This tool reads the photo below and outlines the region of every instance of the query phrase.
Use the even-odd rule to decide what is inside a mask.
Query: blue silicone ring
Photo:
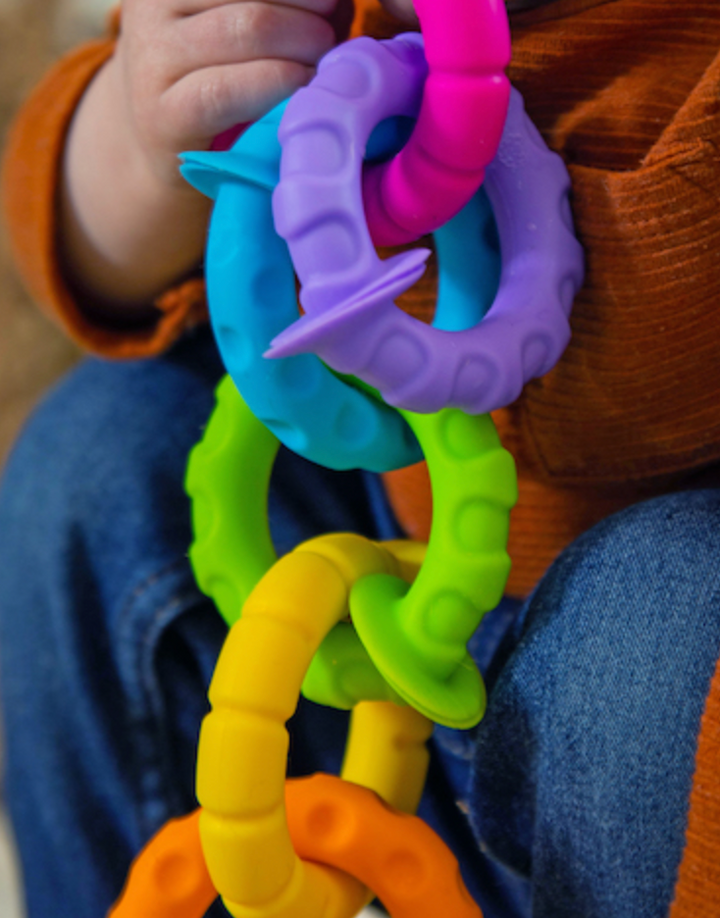
[[[250,409],[287,448],[316,463],[337,470],[362,468],[380,473],[419,462],[423,455],[408,425],[395,410],[338,378],[312,353],[271,360],[262,357],[272,339],[297,319],[298,311],[293,267],[286,243],[274,231],[271,197],[278,180],[281,150],[277,133],[285,102],[247,130],[229,152],[184,153],[183,176],[214,201],[206,253],[206,276],[211,321],[223,362]],[[489,206],[481,196],[468,205],[478,216],[477,242],[467,239],[467,214],[435,233],[438,249],[474,250],[474,256],[451,259],[454,271],[473,271],[472,283],[448,277],[441,266],[437,314],[439,322],[474,324],[492,302],[499,278],[499,257],[484,248],[482,223],[487,220]],[[477,274],[478,263],[489,266],[484,278]],[[475,298],[467,293],[474,288]]]

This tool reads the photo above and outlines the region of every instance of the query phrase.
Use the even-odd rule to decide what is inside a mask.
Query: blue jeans
[[[57,386],[31,418],[6,468],[0,496],[0,688],[6,742],[5,789],[25,876],[29,918],[101,918],[120,891],[131,857],[167,819],[192,808],[197,728],[207,708],[205,693],[226,630],[213,606],[196,588],[185,554],[192,535],[182,483],[187,453],[203,431],[221,369],[210,334],[201,330],[159,360],[123,363],[88,360]],[[565,551],[524,606],[507,601],[487,617],[471,644],[491,689],[487,717],[468,733],[437,728],[422,815],[454,846],[469,886],[489,918],[662,918],[669,908],[682,851],[699,721],[720,645],[720,494],[702,490],[650,501],[605,521]],[[279,553],[317,533],[350,529],[378,539],[396,537],[400,532],[377,477],[365,472],[330,473],[281,450],[273,475],[270,503],[271,528]],[[291,724],[292,774],[338,768],[344,737],[346,715],[302,702]]]

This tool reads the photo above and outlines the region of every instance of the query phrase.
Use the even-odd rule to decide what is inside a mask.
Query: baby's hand
[[[125,120],[151,172],[170,185],[180,182],[177,155],[184,150],[209,148],[213,137],[238,124],[256,120],[310,79],[319,59],[336,44],[337,34],[349,24],[353,0],[285,0],[281,3],[264,0],[123,0],[122,31],[111,66],[116,98],[124,108]]]

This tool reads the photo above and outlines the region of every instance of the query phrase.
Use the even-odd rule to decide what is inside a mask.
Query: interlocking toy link
[[[511,563],[506,551],[510,510],[518,497],[514,460],[501,444],[490,416],[471,417],[454,408],[433,415],[403,414],[427,457],[433,493],[434,516],[428,549],[417,578],[410,588],[395,570],[374,571],[353,586],[350,603],[355,629],[343,627],[331,637],[333,667],[323,666],[322,655],[313,668],[305,694],[317,702],[347,708],[364,699],[405,700],[439,723],[466,728],[478,722],[485,708],[485,692],[480,675],[465,646],[484,614],[500,601]],[[250,411],[228,377],[219,385],[217,404],[203,439],[191,454],[186,485],[193,500],[193,522],[197,538],[190,552],[199,585],[215,602],[229,624],[236,620],[251,590],[275,559],[267,522],[267,498],[271,467],[279,444]],[[350,690],[348,671],[361,694]],[[243,507],[243,513],[227,513],[226,507]],[[252,460],[245,450],[254,447]]]
[[[361,575],[402,568],[389,550],[358,536],[344,534],[311,540],[277,562],[256,586],[224,644],[210,690],[212,709],[202,726],[198,759],[197,794],[203,810],[185,820],[170,822],[139,858],[112,918],[200,917],[219,891],[234,918],[352,918],[369,896],[361,878],[392,907],[396,918],[433,918],[439,908],[450,908],[456,918],[479,918],[480,912],[463,885],[454,856],[422,821],[408,818],[419,803],[428,763],[426,744],[433,724],[411,708],[385,703],[363,703],[354,712],[341,780],[329,776],[285,784],[288,736],[284,724],[294,712],[306,667],[327,631],[347,613],[349,588]]]

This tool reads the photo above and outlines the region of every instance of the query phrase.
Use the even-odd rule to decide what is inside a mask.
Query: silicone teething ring
[[[414,0],[424,39],[428,72],[417,122],[408,144],[390,162],[369,169],[365,175],[363,192],[368,221],[374,241],[379,245],[396,245],[412,241],[436,229],[457,213],[482,183],[485,168],[495,155],[502,131],[508,104],[509,82],[503,71],[510,61],[510,32],[503,0],[457,0],[449,11],[447,5],[433,0]]]
[[[206,278],[211,321],[223,362],[254,413],[289,449],[319,464],[340,470],[355,468],[384,471],[418,461],[421,455],[412,434],[397,413],[373,398],[339,380],[312,354],[273,364],[261,358],[272,337],[298,316],[293,269],[286,245],[275,233],[271,211],[271,194],[277,181],[280,152],[277,130],[283,106],[279,106],[243,134],[232,151],[187,153],[181,170],[186,178],[203,192],[215,198],[206,253]]]
[[[455,856],[425,822],[381,803],[381,799],[355,783],[345,782],[331,775],[317,774],[310,778],[287,782],[286,799],[290,832],[297,852],[303,859],[331,865],[355,876],[376,894],[393,918],[435,918],[443,914],[458,918],[482,918],[481,910],[471,897],[463,882]],[[349,825],[353,828],[342,837],[342,830]]]
[[[421,452],[410,430],[394,410],[336,378],[314,355],[299,355],[283,361],[268,361],[261,358],[272,338],[298,317],[293,269],[286,244],[276,235],[272,220],[271,195],[278,179],[280,148],[277,137],[282,105],[246,131],[230,153],[186,153],[182,172],[191,183],[215,199],[207,248],[206,269],[211,321],[224,363],[252,410],[288,448],[310,460],[334,469],[362,468],[382,472],[421,461]],[[450,324],[458,313],[471,324],[479,320],[497,286],[496,255],[481,246],[481,231],[487,216],[474,200],[463,215],[436,233],[438,250],[465,250],[471,247],[476,256],[462,261],[447,259],[452,271],[441,268],[437,315]],[[468,216],[478,221],[474,244],[467,231]]]
[[[407,815],[416,809],[427,765],[426,742],[432,725],[414,711],[387,704],[362,704],[353,712],[343,771],[344,780],[327,774],[285,781],[285,806],[289,833],[295,852],[302,860],[337,868],[355,877],[380,896],[394,918],[433,918],[444,911],[456,918],[481,918],[480,911],[465,889],[455,857],[434,832],[418,818]],[[218,895],[208,872],[200,842],[200,808],[183,818],[169,821],[134,860],[122,895],[107,918],[201,918]],[[382,801],[394,800],[394,807]]]
[[[286,805],[289,829],[294,851],[305,860],[310,859],[340,867],[336,855],[347,854],[348,844],[367,848],[367,841],[359,837],[350,820],[341,846],[334,845],[326,832],[318,834],[318,816],[312,812],[321,795],[333,809],[342,806],[347,781],[360,786],[364,793],[362,808],[377,813],[382,798],[404,813],[413,813],[417,808],[425,778],[428,754],[425,744],[433,726],[414,710],[386,703],[365,703],[357,706],[351,716],[341,780],[312,782],[289,779],[286,783]],[[132,865],[126,885],[109,918],[201,918],[218,893],[208,873],[200,842],[199,809],[185,817],[169,821],[142,850]],[[221,750],[211,749],[208,765],[224,781],[223,759],[236,751],[226,747]],[[439,886],[446,889],[454,874],[450,869]],[[316,857],[318,840],[324,847],[324,857]],[[384,879],[372,877],[372,883],[382,887]],[[268,753],[261,749],[256,751],[264,762]],[[249,747],[243,751],[244,758],[254,753]],[[372,819],[359,828],[372,828]],[[436,840],[428,853],[438,850]],[[387,865],[380,863],[376,865],[380,871]],[[442,855],[447,864],[448,852]]]
[[[226,374],[216,388],[216,403],[201,440],[190,450],[184,487],[191,500],[192,527],[194,538],[189,550],[189,557],[198,586],[207,595],[211,597],[229,627],[236,622],[251,591],[277,560],[270,533],[267,508],[271,472],[279,446],[278,438],[253,414],[240,395],[231,377]]]
[[[514,402],[526,381],[545,373],[557,362],[569,339],[569,312],[583,277],[582,251],[574,235],[568,199],[570,180],[560,157],[549,151],[524,111],[521,96],[513,89],[506,124],[496,159],[488,166],[485,189],[493,207],[500,240],[502,267],[499,291],[486,316],[474,327],[458,333],[428,327],[394,306],[393,298],[418,278],[418,265],[409,252],[382,262],[375,252],[364,218],[360,189],[360,166],[355,152],[376,121],[399,112],[398,85],[408,86],[412,75],[419,91],[418,47],[402,36],[395,52],[390,43],[354,42],[334,52],[338,60],[343,52],[356,68],[367,70],[366,83],[373,88],[372,116],[367,108],[328,104],[321,116],[310,102],[313,84],[294,98],[280,129],[284,146],[281,176],[273,201],[277,231],[287,240],[302,287],[301,301],[306,314],[274,338],[267,356],[286,356],[312,350],[337,371],[359,377],[380,391],[386,403],[425,414],[449,405],[477,415]],[[336,168],[329,168],[327,147],[332,149]],[[413,113],[408,90],[404,113]],[[330,74],[335,85],[345,73]]]
[[[486,700],[481,678],[465,647],[484,613],[500,602],[510,565],[506,552],[509,512],[517,497],[513,458],[502,447],[490,416],[472,417],[452,408],[434,415],[403,415],[418,437],[427,459],[433,493],[434,513],[429,545],[423,566],[411,588],[393,572],[361,579],[351,590],[351,607],[354,625],[373,662],[392,689],[431,719],[450,726],[469,727],[481,718]],[[244,403],[227,376],[218,387],[218,401],[203,438],[190,456],[186,486],[191,497],[195,540],[189,554],[200,588],[214,599],[226,621],[235,622],[251,589],[275,559],[267,522],[267,492],[277,444]],[[341,688],[336,699],[312,698],[346,707],[357,702]],[[259,438],[252,464],[245,459],[247,444]],[[243,513],[222,512],[229,506],[242,507]],[[367,676],[375,691],[381,691],[372,675]]]
[[[199,828],[200,809],[198,809],[184,817],[168,821],[145,846],[134,860],[121,895],[108,913],[107,918],[202,918],[218,895],[208,872],[200,843]]]
[[[277,562],[251,594],[238,621],[230,631],[218,661],[209,692],[212,709],[203,722],[198,748],[197,795],[202,808],[200,832],[208,870],[229,911],[238,918],[254,912],[274,918],[321,918],[355,914],[363,902],[365,890],[344,873],[300,860],[295,852],[287,827],[285,808],[285,774],[289,740],[285,724],[295,710],[304,673],[323,637],[347,612],[348,585],[368,571],[384,571],[393,566],[388,552],[360,537],[342,537],[342,556],[339,564],[333,560],[332,536],[308,542]],[[398,715],[413,726],[414,741],[390,763],[394,782],[399,788],[404,774],[412,789],[409,799],[405,790],[401,796],[414,807],[419,801],[429,757],[423,745],[433,727],[416,713],[402,708]],[[329,554],[321,549],[327,542],[332,546]]]

